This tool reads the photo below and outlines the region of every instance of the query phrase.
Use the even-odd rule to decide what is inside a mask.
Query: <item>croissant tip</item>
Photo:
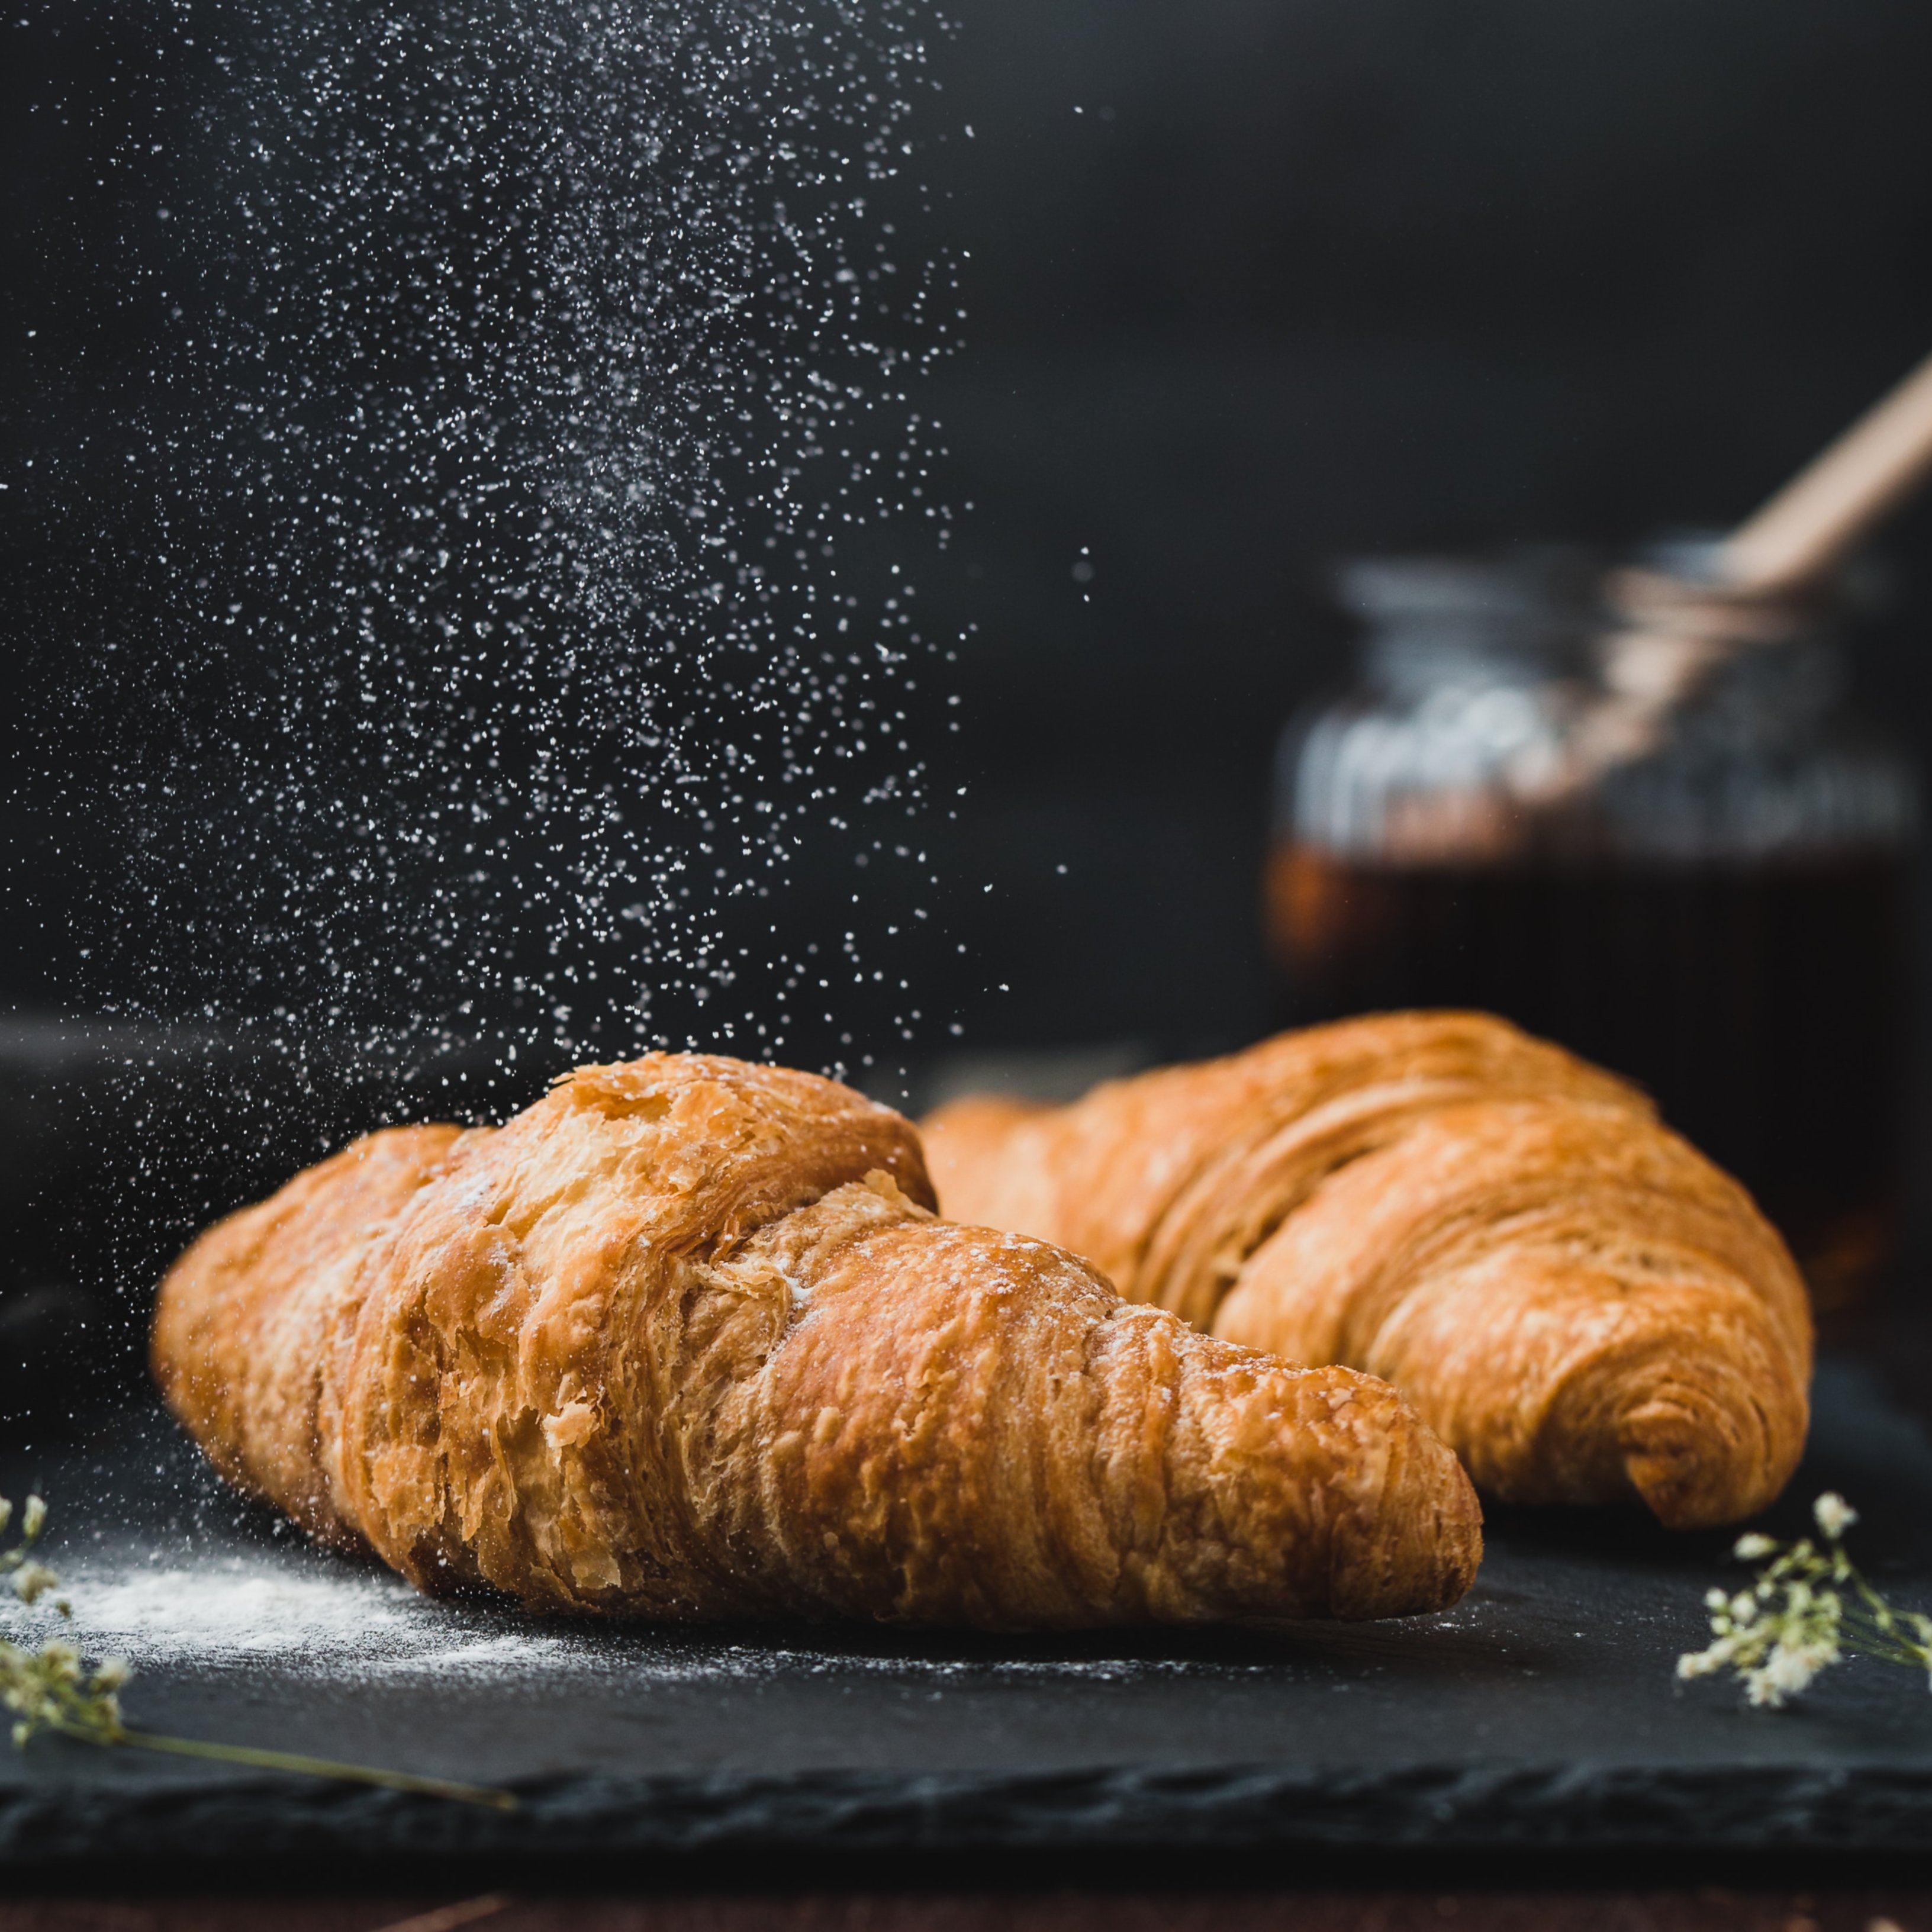
[[[1620,1430],[1625,1474],[1639,1496],[1665,1527],[1680,1531],[1720,1528],[1746,1520],[1774,1502],[1796,1470],[1806,1432],[1802,1391],[1793,1391],[1790,1414],[1772,1414],[1747,1390],[1724,1388],[1714,1377],[1700,1385],[1682,1380],[1663,1383],[1625,1414]]]
[[[1382,1499],[1383,1533],[1376,1562],[1335,1580],[1335,1614],[1352,1621],[1435,1614],[1450,1608],[1467,1593],[1478,1576],[1484,1553],[1482,1509],[1475,1489],[1453,1453],[1417,1419],[1411,1419],[1413,1433],[1405,1444],[1398,1472]]]

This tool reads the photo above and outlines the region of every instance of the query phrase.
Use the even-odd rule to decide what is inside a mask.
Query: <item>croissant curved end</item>
[[[1804,1448],[1806,1412],[1803,1391],[1793,1385],[1786,1401],[1772,1400],[1723,1360],[1679,1360],[1658,1362],[1627,1390],[1616,1429],[1625,1475],[1638,1494],[1666,1527],[1688,1529],[1723,1527],[1754,1515],[1774,1500],[1794,1474]]]

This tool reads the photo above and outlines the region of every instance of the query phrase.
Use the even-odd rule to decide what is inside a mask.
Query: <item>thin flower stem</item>
[[[1843,1648],[1885,1660],[1924,1669],[1928,1661],[1924,1654],[1895,1637],[1888,1640],[1870,1632],[1861,1630],[1854,1627],[1850,1629],[1841,1640]]]
[[[1873,1622],[1888,1631],[1895,1628],[1897,1619],[1891,1608],[1861,1573],[1846,1562],[1843,1566],[1844,1574],[1855,1585]]]
[[[123,1728],[106,1741],[153,1751],[433,1796],[507,1811],[518,1808],[519,1801],[512,1792],[436,1778],[375,1768],[286,1751],[216,1743]],[[104,1739],[84,1728],[63,1724],[57,1726],[67,1735],[98,1744]]]

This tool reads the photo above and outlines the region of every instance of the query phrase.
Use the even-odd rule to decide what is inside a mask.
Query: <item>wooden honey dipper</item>
[[[1738,651],[1792,635],[1802,626],[1804,599],[1932,473],[1932,357],[1928,358],[1727,537],[1704,554],[1694,574],[1640,567],[1617,572],[1608,583],[1610,600],[1624,621],[1603,645],[1603,693],[1586,704],[1568,734],[1563,756],[1517,790],[1517,802],[1535,813],[1564,807],[1586,792],[1611,770],[1646,757],[1662,742],[1671,714]]]
[[[1724,542],[1714,556],[1716,589],[1733,596],[1760,596],[1788,592],[1824,578],[1932,472],[1932,356],[1928,357]]]

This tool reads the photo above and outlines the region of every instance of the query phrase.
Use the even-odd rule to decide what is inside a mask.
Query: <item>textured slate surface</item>
[[[1748,1711],[1727,1687],[1674,1684],[1675,1655],[1702,1640],[1702,1591],[1727,1576],[1725,1535],[1669,1536],[1634,1514],[1492,1512],[1489,1557],[1475,1592],[1453,1612],[1402,1624],[1005,1640],[835,1628],[684,1630],[538,1622],[495,1606],[428,1604],[382,1573],[303,1546],[224,1494],[163,1418],[132,1417],[94,1445],[0,1460],[0,1490],[40,1487],[56,1510],[51,1552],[70,1582],[82,1642],[134,1661],[129,1720],[143,1726],[512,1785],[524,1800],[514,1814],[50,1740],[0,1757],[0,1864],[21,1869],[130,1856],[182,1862],[499,1854],[536,1869],[628,1852],[843,1851],[1385,1846],[1393,1850],[1932,1850],[1932,1695],[1906,1672],[1859,1661],[1830,1673],[1804,1706],[1780,1714]],[[1932,1606],[1932,1442],[1863,1367],[1837,1360],[1822,1371],[1811,1457],[1771,1526],[1792,1528],[1818,1488],[1840,1487],[1865,1512],[1854,1548],[1901,1601]],[[49,1627],[10,1606],[0,1624],[14,1634]]]

